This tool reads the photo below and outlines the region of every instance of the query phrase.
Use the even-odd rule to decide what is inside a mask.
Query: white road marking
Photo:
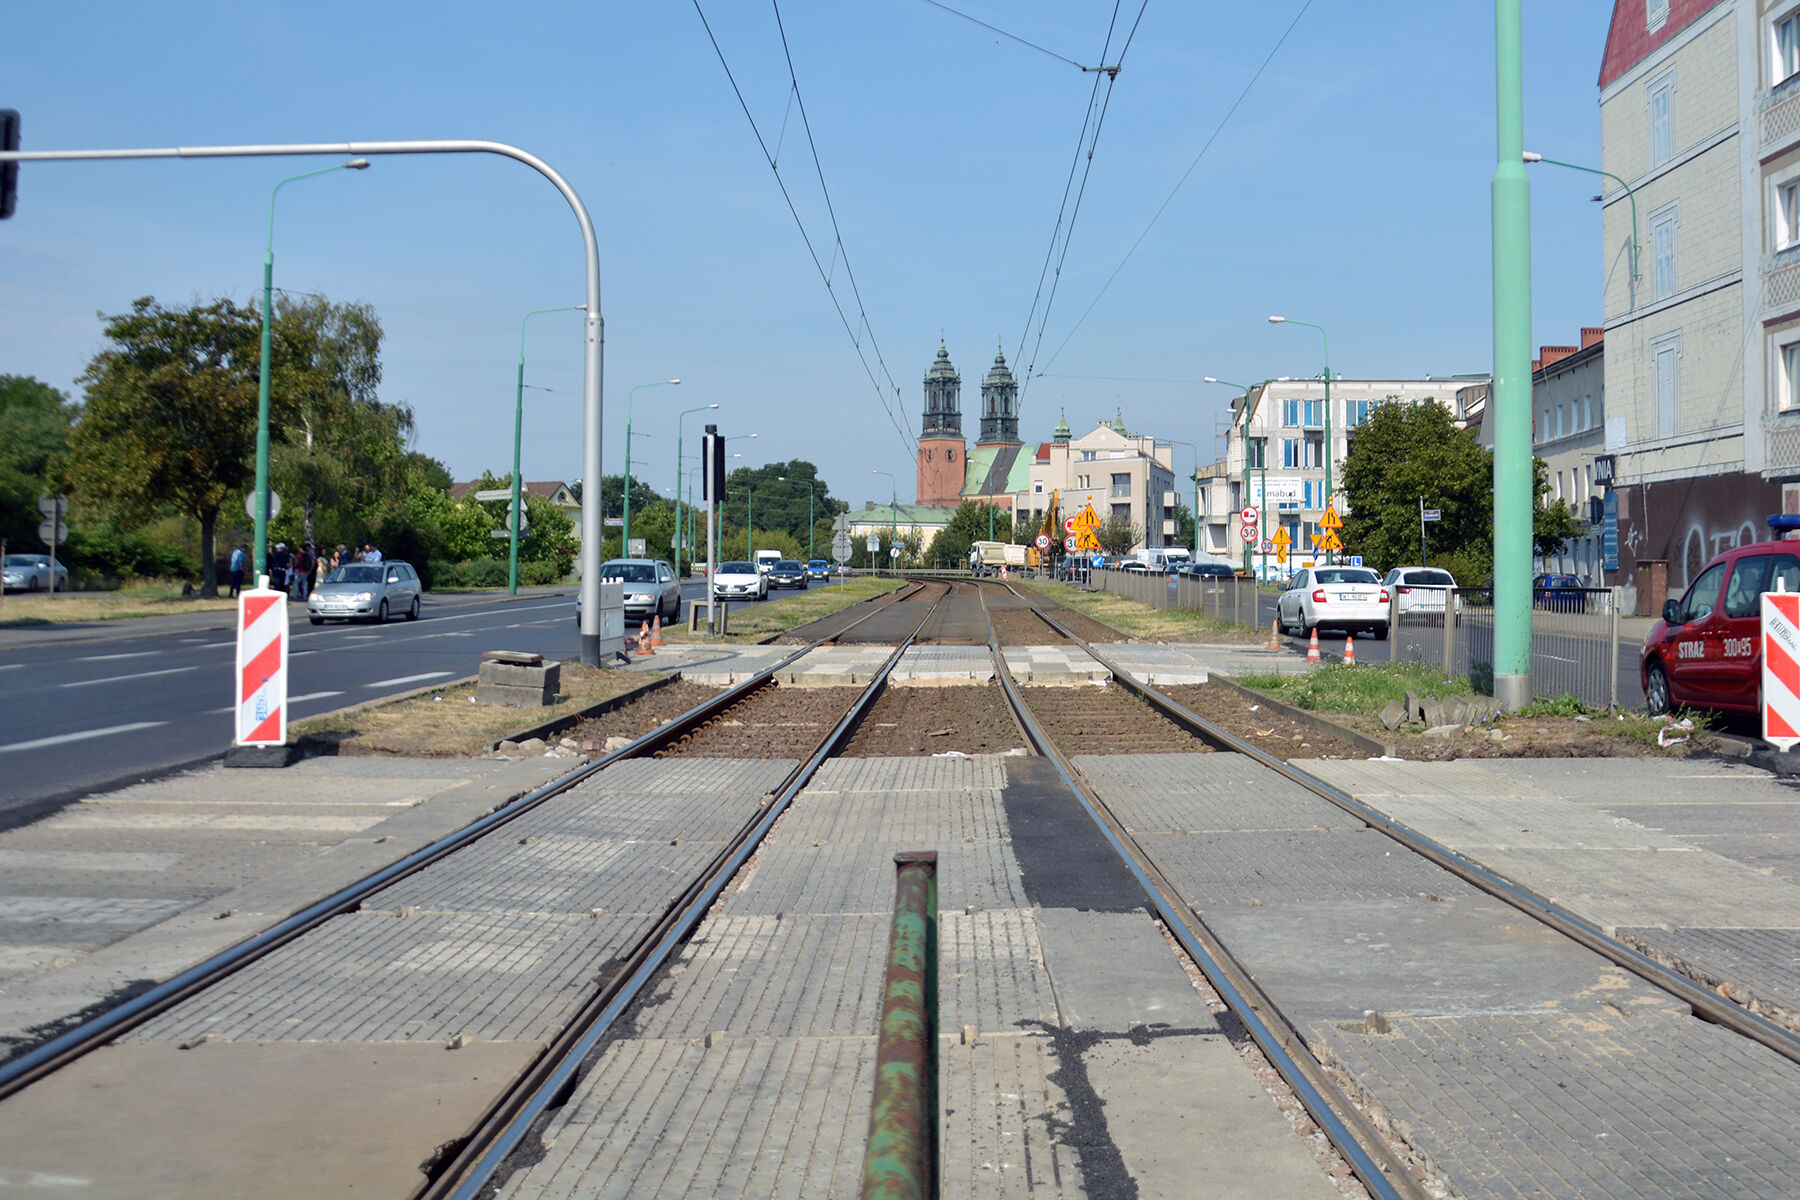
[[[399,677],[370,683],[363,686],[370,689],[424,681],[452,676],[453,672],[447,671],[437,671],[404,677]]]
[[[154,721],[150,722],[140,722],[55,736],[1,746],[0,753],[29,750],[161,726],[167,722]]]
[[[21,669],[25,664],[13,663],[10,664],[0,664],[0,670]]]
[[[99,679],[71,682],[57,685],[62,688],[70,688],[103,685],[137,679],[182,673],[196,669],[195,665]]]
[[[287,703],[290,709],[295,705],[303,702],[334,697],[342,695],[342,691],[323,691],[288,698]],[[236,711],[235,706],[225,706],[225,707],[208,710],[208,715],[230,714]]]
[[[132,852],[33,851],[0,849],[0,868],[16,870],[32,869],[66,871],[162,871],[175,865],[183,856],[178,853]]]
[[[162,651],[145,651],[128,653],[79,657],[74,661],[89,662],[94,662],[118,660],[154,656]]]

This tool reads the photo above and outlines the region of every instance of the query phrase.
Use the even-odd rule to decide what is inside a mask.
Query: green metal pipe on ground
[[[937,1195],[936,1083],[937,935],[935,852],[905,852],[894,855],[897,866],[894,916],[886,974],[869,1137],[865,1154],[861,1196],[866,1200],[927,1200]]]

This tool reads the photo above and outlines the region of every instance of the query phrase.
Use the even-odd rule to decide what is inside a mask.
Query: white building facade
[[[1015,529],[1036,528],[1055,493],[1062,513],[1066,518],[1091,504],[1102,521],[1118,516],[1136,523],[1143,530],[1135,549],[1179,544],[1175,508],[1178,502],[1173,465],[1174,443],[1128,432],[1121,415],[1110,422],[1099,420],[1094,428],[1077,438],[1072,436],[1066,421],[1059,422],[1051,441],[1039,444],[1030,471],[1030,490],[1013,496]]]

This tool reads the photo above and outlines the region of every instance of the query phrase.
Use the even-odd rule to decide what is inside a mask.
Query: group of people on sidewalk
[[[284,542],[278,542],[266,557],[270,589],[287,592],[291,600],[305,602],[315,586],[324,582],[332,570],[349,562],[380,563],[383,555],[371,542],[364,542],[354,551],[341,544],[328,554],[320,552],[312,543],[306,543],[291,551]],[[230,597],[237,597],[242,588],[249,559],[248,547],[241,544],[230,553]]]

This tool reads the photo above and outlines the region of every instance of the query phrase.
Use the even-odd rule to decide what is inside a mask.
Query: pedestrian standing
[[[292,580],[291,598],[301,602],[306,601],[308,597],[316,562],[311,544],[307,543],[300,546],[294,558],[291,574]]]
[[[229,561],[230,579],[230,597],[235,598],[239,595],[242,586],[247,556],[245,546],[240,545],[232,550]]]
[[[315,590],[326,581],[330,567],[327,557],[324,553],[320,553],[316,556],[317,560],[315,571]]]
[[[271,589],[286,593],[288,585],[288,576],[291,556],[284,542],[278,542],[267,558],[268,585]]]
[[[344,544],[337,544],[331,560],[331,566],[334,570],[350,561],[351,556]]]
[[[373,564],[379,564],[382,560],[381,552],[369,542],[364,542],[360,557],[363,562]]]

